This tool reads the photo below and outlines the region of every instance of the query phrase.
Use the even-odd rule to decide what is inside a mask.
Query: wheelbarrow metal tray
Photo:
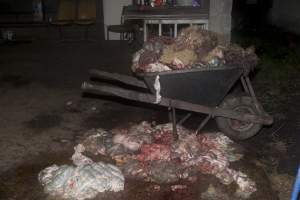
[[[138,74],[138,76],[142,77],[150,90],[154,95],[155,93],[154,85],[157,74],[160,77],[159,82],[160,80],[161,89],[160,93],[163,97],[167,98],[180,100],[200,105],[211,106],[218,106],[222,101],[229,91],[241,76],[243,73],[243,69],[235,67],[205,67],[207,68],[185,70],[181,70],[171,71],[156,73],[148,73]]]

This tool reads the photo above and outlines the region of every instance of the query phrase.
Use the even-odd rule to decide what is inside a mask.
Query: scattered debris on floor
[[[229,196],[221,190],[218,188],[217,188],[211,184],[209,185],[207,190],[201,194],[201,199],[208,200],[230,200]]]
[[[172,191],[182,190],[187,189],[187,185],[172,185],[171,188]]]
[[[83,140],[82,144],[85,148],[86,151],[96,155],[100,154],[101,155],[105,155],[109,154],[105,151],[110,148],[112,143],[112,135],[111,133],[100,128],[98,129],[92,129],[86,132],[83,138]]]
[[[154,126],[147,122],[143,122],[125,129],[112,129],[112,134],[111,145],[104,144],[107,140],[107,134],[97,137],[89,136],[89,138],[98,138],[98,141],[103,141],[97,144],[102,148],[101,152],[108,152],[107,155],[114,159],[117,165],[123,172],[125,177],[135,178],[140,180],[156,182],[160,184],[165,183],[173,183],[181,179],[194,180],[198,172],[205,174],[210,174],[216,176],[223,184],[228,185],[234,182],[238,185],[237,193],[243,193],[243,198],[248,198],[252,193],[256,191],[256,184],[245,174],[239,171],[234,170],[229,167],[230,163],[241,159],[243,155],[240,152],[238,147],[226,136],[221,133],[208,133],[197,135],[186,129],[177,125],[177,131],[179,139],[175,140],[173,136],[172,127],[171,123]],[[92,145],[92,148],[87,146],[86,149],[92,149],[91,152],[97,152],[93,142],[85,143],[85,145]]]
[[[258,59],[255,53],[255,49],[252,47],[244,49],[236,44],[222,44],[225,43],[219,40],[216,34],[210,31],[204,30],[196,26],[192,26],[182,30],[176,39],[165,37],[153,38],[144,44],[144,47],[133,55],[132,68],[133,72],[160,72],[164,71],[206,67],[230,66],[239,67],[243,67],[249,70],[257,64]]]
[[[294,177],[287,174],[279,174],[276,172],[277,173],[272,173],[269,177],[273,190],[274,190],[278,192],[278,196],[280,200],[289,200],[292,190],[294,182]]]
[[[54,165],[48,167],[41,171],[38,176],[39,181],[44,187],[44,192],[52,196],[59,197],[67,199],[71,199],[82,200],[87,199],[94,198],[98,193],[108,191],[118,192],[124,190],[124,182],[125,180],[123,175],[119,168],[115,166],[110,164],[106,164],[102,162],[94,162],[89,158],[81,154],[85,151],[85,147],[81,144],[79,144],[74,148],[75,152],[72,157],[73,163],[77,166],[64,165],[60,166]]]
[[[59,166],[53,165],[43,170],[39,175],[39,179],[48,194],[66,197],[75,197],[79,199],[89,198],[96,195],[98,192],[111,191],[121,191],[124,187],[124,177],[134,179],[161,184],[171,184],[183,179],[191,182],[195,182],[198,173],[213,175],[218,178],[222,184],[228,185],[234,182],[237,184],[236,195],[242,199],[246,199],[257,190],[255,182],[250,179],[245,173],[230,168],[230,163],[240,160],[243,156],[238,146],[226,136],[221,133],[205,133],[197,135],[181,126],[177,126],[178,141],[174,139],[173,134],[172,124],[170,123],[155,126],[147,122],[142,122],[127,128],[117,128],[110,131],[106,131],[102,129],[94,129],[85,134],[86,138],[74,148],[75,152],[72,157],[73,162],[76,167],[67,165]],[[83,154],[86,152],[96,155],[107,156],[113,159],[118,167],[100,162],[96,163],[91,159]],[[179,184],[171,186],[171,191],[185,190],[188,186]]]

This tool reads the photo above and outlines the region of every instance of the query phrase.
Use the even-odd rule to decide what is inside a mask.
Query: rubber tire
[[[216,122],[219,129],[225,134],[232,139],[237,140],[244,140],[249,138],[255,135],[259,132],[263,125],[259,124],[251,124],[250,128],[244,131],[237,130],[231,127],[230,119],[222,117],[216,117]],[[236,97],[228,95],[224,100],[219,107],[221,108],[233,110],[240,108],[246,108],[254,114],[259,114],[259,113],[255,108],[252,98],[248,96],[246,96]]]

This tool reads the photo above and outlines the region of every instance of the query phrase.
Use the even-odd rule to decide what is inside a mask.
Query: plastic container
[[[299,164],[298,171],[294,185],[293,192],[292,190],[291,200],[297,200],[299,195],[300,189],[300,166]]]

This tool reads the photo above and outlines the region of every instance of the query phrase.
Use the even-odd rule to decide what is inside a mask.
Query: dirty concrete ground
[[[125,43],[96,41],[92,42],[81,41],[64,43],[56,41],[34,41],[33,43],[0,45],[0,64],[1,68],[0,81],[0,106],[1,110],[0,117],[0,159],[0,199],[49,199],[44,193],[37,180],[37,173],[48,165],[71,163],[70,158],[78,138],[90,129],[99,127],[107,129],[144,120],[155,121],[162,123],[167,120],[166,110],[144,104],[139,104],[106,97],[97,98],[84,96],[80,89],[81,82],[88,78],[88,69],[94,68],[126,74],[130,74],[130,60],[133,49]],[[294,131],[299,130],[299,114],[300,106],[295,99],[291,111],[283,117],[276,117],[275,126],[263,129],[259,135],[250,140],[240,143],[247,149],[246,164],[233,166],[244,170],[257,180],[259,191],[253,195],[250,199],[287,199],[289,194],[299,156],[298,145],[300,138]],[[137,182],[132,180],[126,181],[125,192],[100,194],[96,199],[232,199],[239,199],[232,196],[233,191],[223,186],[213,176],[201,175],[196,183],[190,184],[187,190],[171,192],[168,185],[163,186],[160,191],[155,191],[155,184]],[[223,196],[206,197],[202,195],[210,186]],[[207,127],[212,130],[216,130],[214,122]]]

